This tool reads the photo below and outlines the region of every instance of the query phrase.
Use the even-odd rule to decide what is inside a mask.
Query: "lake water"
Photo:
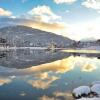
[[[25,49],[21,50],[0,51],[0,100],[74,100],[71,93],[72,93],[73,89],[79,86],[84,85],[89,85],[93,82],[96,81],[100,81],[100,55],[98,52],[97,54],[93,53],[84,53],[72,52],[70,53],[62,51],[54,51],[38,50],[34,50]]]

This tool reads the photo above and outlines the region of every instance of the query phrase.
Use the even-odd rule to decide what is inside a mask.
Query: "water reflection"
[[[6,78],[0,78],[0,86],[5,85],[3,84],[7,84],[11,82],[11,80]]]
[[[82,69],[82,71],[91,72],[97,69],[97,67],[93,64],[85,64]]]
[[[93,82],[94,81],[99,81],[100,79],[98,76],[100,75],[100,61],[98,58],[99,54],[93,54],[95,53],[90,54],[80,53],[68,53],[59,51],[55,52],[43,51],[30,51],[33,53],[25,53],[29,50],[22,51],[18,50],[19,51],[12,51],[6,52],[5,56],[0,58],[0,66],[1,64],[0,71],[0,100],[8,100],[10,97],[10,100],[19,100],[17,99],[26,100],[73,100],[73,98],[71,94],[72,90],[78,86],[83,85],[87,85]],[[17,92],[12,92],[15,91]]]
[[[0,65],[5,67],[14,68],[21,69],[33,66],[33,65],[35,66],[41,64],[50,62],[55,61],[59,59],[63,59],[62,58],[70,56],[70,54],[68,53],[66,53],[58,51],[56,52],[55,50],[54,52],[43,50],[37,50],[21,49],[14,49],[16,50],[4,51],[0,51]]]

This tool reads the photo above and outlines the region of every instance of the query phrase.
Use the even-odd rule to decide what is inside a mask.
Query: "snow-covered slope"
[[[0,37],[6,39],[7,41],[10,45],[11,46],[23,47],[26,46],[36,46],[45,47],[51,44],[52,43],[56,45],[58,47],[68,47],[72,44],[73,44],[74,41],[66,37],[62,37],[64,36],[54,34],[54,33],[42,31],[37,29],[34,29],[30,27],[22,26],[8,26],[10,27],[5,27],[0,29]]]

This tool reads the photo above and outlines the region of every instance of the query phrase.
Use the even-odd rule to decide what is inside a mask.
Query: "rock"
[[[87,97],[90,93],[90,87],[88,86],[81,86],[77,88],[76,87],[73,91],[73,95],[75,99],[76,98]]]
[[[96,81],[92,83],[92,85],[99,84],[100,84],[100,81]]]
[[[95,84],[91,87],[91,91],[94,95],[95,96],[100,96],[100,84]]]

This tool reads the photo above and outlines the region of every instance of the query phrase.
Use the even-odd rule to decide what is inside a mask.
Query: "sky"
[[[62,36],[68,37],[75,40],[78,40],[90,38],[100,39],[100,32],[99,28],[100,24],[100,0],[0,0],[0,25],[3,24],[9,24],[7,23],[14,24],[20,24],[34,28],[40,29],[45,31],[49,31],[59,35],[64,35]],[[6,18],[6,20],[3,19]],[[8,21],[7,19],[8,17]]]

